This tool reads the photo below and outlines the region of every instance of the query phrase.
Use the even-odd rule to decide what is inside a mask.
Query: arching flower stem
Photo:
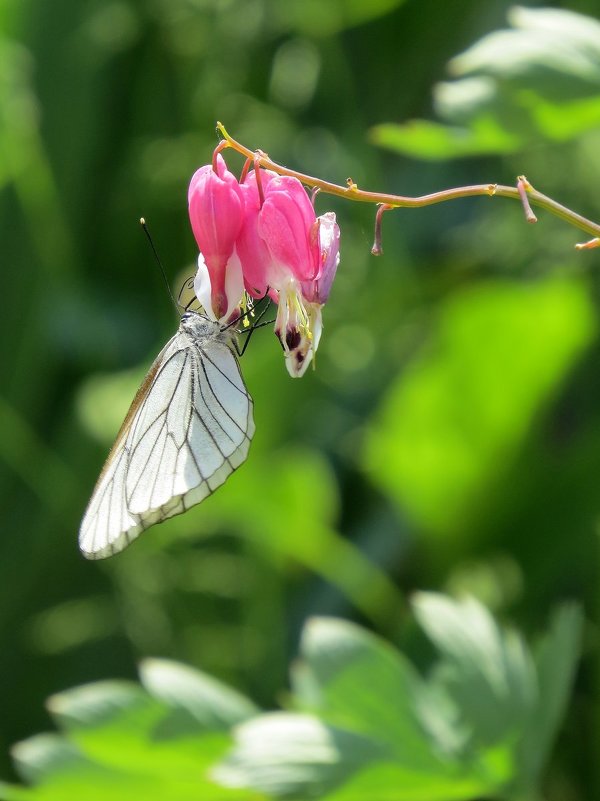
[[[265,168],[284,176],[296,177],[305,186],[318,189],[322,192],[354,201],[386,205],[389,209],[398,208],[419,208],[438,203],[468,197],[484,196],[493,197],[504,197],[523,203],[524,193],[529,204],[543,209],[596,238],[600,238],[600,224],[592,221],[575,212],[533,188],[528,181],[526,186],[508,186],[492,183],[452,188],[416,197],[405,196],[361,190],[353,181],[346,186],[342,186],[292,170],[275,162],[263,151],[249,149],[229,135],[222,123],[218,122],[217,129],[223,140],[218,147],[229,147],[255,161],[255,165]]]

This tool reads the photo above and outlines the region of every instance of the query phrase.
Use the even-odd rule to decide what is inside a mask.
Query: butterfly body
[[[80,548],[86,557],[94,559],[107,557],[123,549],[148,527],[180,513],[205,499],[246,459],[254,429],[252,401],[244,384],[232,346],[234,334],[228,329],[196,312],[186,312],[174,337],[167,343],[154,362],[135,397],[98,480],[82,522],[79,537]]]

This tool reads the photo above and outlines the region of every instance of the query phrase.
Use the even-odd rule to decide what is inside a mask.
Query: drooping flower
[[[319,265],[318,223],[316,219],[313,207],[303,186],[296,178],[285,176],[277,176],[270,180],[264,191],[264,200],[258,216],[258,233],[269,249],[272,259],[269,271],[269,284],[275,286],[286,282],[290,275],[298,281],[311,280],[316,275]]]
[[[258,186],[256,172],[250,172],[241,186],[245,201],[245,219],[236,244],[236,249],[242,263],[246,290],[256,297],[264,296],[267,287],[277,291],[292,277],[299,281],[311,279],[317,273],[319,255],[316,237],[316,219],[312,205],[302,184],[296,179],[260,169],[261,191]]]
[[[193,289],[208,314],[215,319],[230,320],[243,300],[244,291],[256,298],[269,294],[278,305],[275,330],[283,348],[288,371],[294,378],[303,375],[318,347],[322,330],[322,307],[328,298],[339,260],[339,229],[333,212],[316,218],[312,203],[299,180],[262,169],[251,171],[240,185],[227,168],[219,153],[213,164],[200,168],[192,178],[189,191],[189,207],[192,226],[200,251]]]
[[[254,172],[249,173],[242,185],[245,201],[245,218],[235,247],[242,265],[246,291],[255,297],[262,297],[268,289],[270,295],[278,304],[275,331],[282,345],[288,371],[294,378],[303,375],[317,348],[322,328],[320,307],[327,300],[339,258],[339,229],[332,213],[317,219],[311,202],[301,183],[297,179],[261,170],[258,175]]]
[[[313,359],[318,347],[322,332],[322,307],[328,298],[340,258],[339,249],[340,230],[334,213],[329,212],[318,218],[319,268],[314,278],[309,281],[301,281],[299,287],[288,285],[287,292],[281,293],[275,326],[275,330],[283,345],[287,369],[292,377],[301,377]]]
[[[199,268],[195,283],[195,290],[207,313],[216,319],[229,318],[241,300],[243,292],[243,281],[241,265],[238,258],[233,258],[235,243],[244,221],[244,199],[238,180],[227,169],[223,158],[218,153],[214,165],[206,165],[197,170],[190,183],[188,194],[189,214],[192,227],[200,252],[198,263]]]
[[[258,188],[255,171],[251,171],[240,186],[244,199],[245,210],[243,223],[236,242],[236,251],[242,263],[245,289],[252,297],[259,298],[264,296],[269,288],[272,294],[273,300],[278,301],[271,280],[272,256],[267,244],[259,233],[259,216],[263,199]],[[275,173],[264,170],[260,170],[261,189],[263,193],[271,180],[277,177]]]

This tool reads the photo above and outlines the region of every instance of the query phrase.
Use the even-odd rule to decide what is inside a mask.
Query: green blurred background
[[[597,788],[597,544],[600,503],[600,344],[597,331],[600,251],[574,252],[573,245],[587,236],[541,211],[538,226],[526,226],[518,202],[473,198],[384,216],[384,256],[370,256],[375,208],[319,195],[317,213],[335,209],[342,229],[342,261],[329,303],[316,369],[297,382],[287,377],[278,343],[268,330],[256,335],[241,365],[255,404],[257,431],[248,462],[205,504],[152,530],[125,553],[103,563],[85,563],[76,548],[79,521],[108,448],[145,369],[178,322],[137,221],[144,214],[176,291],[193,269],[196,248],[186,216],[188,178],[213,153],[217,118],[240,141],[291,167],[343,184],[349,176],[363,188],[414,195],[468,183],[512,183],[523,172],[537,188],[590,218],[600,218],[600,23],[578,17],[559,18],[559,39],[550,15],[479,0],[307,0],[113,0],[6,0],[0,6],[0,214],[2,274],[0,429],[2,536],[0,540],[0,776],[11,777],[9,744],[50,726],[42,703],[49,694],[94,679],[135,676],[140,657],[164,656],[190,663],[236,686],[267,708],[281,696],[302,623],[315,612],[353,618],[407,648],[417,663],[428,655],[407,614],[405,599],[415,588],[471,593],[530,633],[541,627],[551,606],[564,597],[582,601],[589,621],[583,662],[574,699],[549,775],[549,797],[582,799]],[[595,15],[594,1],[552,3],[553,8]],[[241,169],[241,158],[226,153],[230,169]],[[473,44],[501,28],[504,35]]]

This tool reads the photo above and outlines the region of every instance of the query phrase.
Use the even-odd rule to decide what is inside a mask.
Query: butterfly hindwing
[[[80,529],[80,548],[88,558],[104,558],[122,549],[146,528],[182,512],[201,501],[219,486],[246,458],[254,429],[252,402],[242,379],[237,360],[230,347],[228,332],[223,333],[218,325],[192,312],[183,317],[179,331],[165,347],[154,364],[136,397],[95,489]]]

